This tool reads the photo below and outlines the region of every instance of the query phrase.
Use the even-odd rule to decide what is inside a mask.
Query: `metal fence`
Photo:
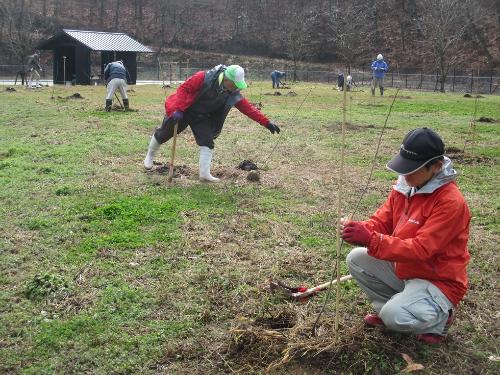
[[[183,81],[197,71],[208,69],[212,66],[191,66],[187,63],[169,62],[152,63],[139,61],[137,65],[137,78],[138,82],[144,81],[162,83]],[[454,71],[445,78],[444,87],[446,92],[460,92],[465,93],[470,92],[500,95],[500,71],[493,71],[486,74],[474,75],[474,72],[460,73]],[[413,90],[440,91],[442,77],[438,74],[411,73],[411,74],[391,71],[385,75],[385,87],[399,87]],[[288,81],[295,81],[325,83],[335,85],[337,81],[337,76],[340,70],[333,71],[300,69],[295,71],[291,70],[286,70]],[[7,84],[13,84],[17,73],[23,69],[22,65],[0,65],[0,83]],[[247,80],[271,80],[270,75],[272,69],[261,69],[245,66]],[[351,74],[356,85],[365,87],[371,83],[372,76],[371,71],[351,69]],[[41,79],[46,82],[52,82],[52,66],[49,64],[42,67]]]
[[[471,92],[490,94],[500,94],[500,71],[493,71],[488,74],[476,75],[472,72],[467,74],[454,71],[445,78],[444,88],[446,92],[460,92],[464,93]],[[138,64],[138,76],[142,80],[154,80],[166,82],[177,81],[182,81],[198,71],[208,69],[212,66],[192,67],[186,63],[168,62],[163,62],[158,64]],[[399,87],[413,90],[440,91],[442,78],[439,74],[409,73],[389,72],[385,78],[385,87]],[[312,82],[336,84],[339,71],[325,71],[301,69],[296,71],[286,70],[287,80],[292,81]],[[245,72],[248,80],[270,80],[271,69],[255,69],[250,66],[245,66]],[[351,74],[356,84],[360,86],[371,85],[372,75],[371,71],[351,69]]]

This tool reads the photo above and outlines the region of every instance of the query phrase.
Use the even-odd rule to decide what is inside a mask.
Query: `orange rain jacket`
[[[467,291],[467,273],[466,268],[470,257],[467,247],[467,243],[469,235],[470,211],[454,180],[456,175],[451,160],[445,157],[445,163],[441,172],[419,190],[412,194],[412,190],[406,183],[403,176],[400,176],[387,200],[369,220],[362,222],[372,233],[368,246],[368,254],[376,258],[394,262],[396,274],[400,279],[423,279],[432,282],[443,292],[454,305],[458,304]]]

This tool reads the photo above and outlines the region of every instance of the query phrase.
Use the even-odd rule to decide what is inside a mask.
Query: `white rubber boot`
[[[213,150],[205,146],[200,147],[199,170],[199,177],[201,181],[212,182],[217,182],[221,180],[211,175],[210,171],[213,154]]]
[[[149,170],[153,167],[153,163],[154,159],[156,153],[160,147],[161,144],[157,141],[154,135],[151,138],[147,154],[144,160],[144,167]]]

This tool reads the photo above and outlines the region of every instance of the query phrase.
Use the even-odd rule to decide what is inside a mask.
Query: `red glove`
[[[346,242],[357,245],[367,246],[370,240],[371,236],[371,232],[366,229],[360,222],[350,221],[343,225],[344,227],[342,237]]]

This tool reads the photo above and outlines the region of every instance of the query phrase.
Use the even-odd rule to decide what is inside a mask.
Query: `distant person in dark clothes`
[[[30,88],[40,88],[43,86],[39,84],[40,76],[41,71],[42,73],[42,68],[40,62],[40,53],[37,49],[33,55],[28,56],[28,63],[27,61],[29,75],[28,86]]]
[[[282,81],[281,83],[281,78],[285,78],[286,76],[286,72],[278,71],[279,70],[274,70],[271,74],[273,88],[279,88],[280,84],[283,85]]]
[[[106,65],[104,72],[104,78],[106,82],[107,88],[107,94],[106,98],[105,109],[107,112],[111,111],[112,105],[112,99],[115,92],[118,89],[120,92],[125,110],[129,110],[129,101],[127,93],[127,77],[128,73],[122,61],[116,61],[110,63]]]
[[[177,88],[176,92],[169,96],[165,102],[165,115],[162,125],[155,132],[151,138],[147,154],[144,160],[144,167],[148,170],[152,168],[155,155],[161,145],[173,137],[174,127],[178,122],[178,133],[184,131],[189,125],[199,147],[199,177],[201,181],[214,182],[219,181],[219,179],[211,175],[210,169],[214,150],[214,141],[220,134],[227,115],[232,107],[236,107],[239,111],[269,130],[272,134],[281,132],[279,127],[271,121],[245,98],[239,92],[247,87],[244,78],[244,69],[238,65],[218,65],[212,69],[195,73]]]
[[[339,73],[337,79],[337,90],[339,91],[343,91],[344,81],[344,77],[343,73]]]
[[[375,89],[379,86],[381,96],[383,96],[384,88],[384,78],[385,74],[388,70],[388,64],[384,60],[382,54],[378,54],[377,59],[371,63],[371,68],[373,73],[373,77],[371,91],[373,97],[375,94]]]

